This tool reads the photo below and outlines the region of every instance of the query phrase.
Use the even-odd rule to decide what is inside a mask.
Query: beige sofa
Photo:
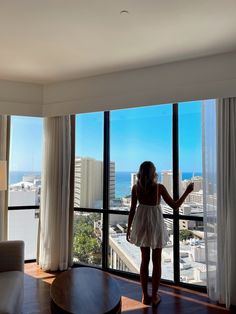
[[[24,293],[23,295],[24,288],[24,241],[1,241],[0,244],[0,314],[13,314],[21,313],[23,302]]]

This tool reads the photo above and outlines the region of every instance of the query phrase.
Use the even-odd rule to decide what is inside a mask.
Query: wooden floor
[[[236,313],[236,310],[227,310],[224,308],[209,302],[208,297],[204,294],[181,288],[172,287],[167,285],[161,285],[159,292],[162,300],[158,307],[153,309],[151,306],[145,306],[140,302],[141,298],[141,290],[139,282],[134,281],[114,276],[120,285],[122,297],[122,313],[130,314],[165,313],[170,314],[175,313],[188,314],[227,314]],[[23,312],[25,314],[34,314],[39,313],[44,314],[51,313],[50,308],[50,286],[57,274],[53,273],[44,272],[38,268],[38,266],[34,263],[25,264],[25,286]]]

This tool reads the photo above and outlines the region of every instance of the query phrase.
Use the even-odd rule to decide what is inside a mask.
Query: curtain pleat
[[[218,159],[218,184],[217,189],[218,199],[217,203],[218,221],[218,258],[219,270],[217,274],[219,290],[219,294],[218,298],[220,303],[225,303],[227,308],[232,304],[236,304],[236,255],[235,244],[236,234],[235,230],[236,214],[236,147],[235,143],[236,139],[236,98],[225,98],[219,100],[217,111],[217,117],[218,127],[217,129],[218,145],[217,155]]]
[[[206,257],[207,286],[209,298],[213,300],[217,300],[217,284],[216,275],[218,266],[217,261],[217,205],[216,207],[217,199],[217,176],[216,141],[216,100],[208,100],[203,102],[202,111],[202,145],[203,177],[203,192],[204,222]]]
[[[236,234],[236,230],[235,226],[236,220],[236,98],[224,98],[215,103],[212,101],[206,101],[203,110],[203,166],[204,188],[204,218],[205,230],[206,252],[207,278],[207,284],[208,294],[211,299],[225,305],[228,309],[231,304],[236,305],[236,248],[235,244]],[[214,193],[216,197],[211,200]]]
[[[71,197],[73,197],[73,187],[71,187],[71,183],[73,172],[71,169],[71,165],[73,146],[72,140],[71,117],[69,116],[53,117],[44,119],[44,145],[43,160],[42,183],[40,215],[39,248],[39,265],[44,270],[65,270],[71,265],[72,239],[71,239],[73,212]]]

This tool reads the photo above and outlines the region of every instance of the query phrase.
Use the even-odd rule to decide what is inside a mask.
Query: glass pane
[[[180,238],[180,282],[186,282],[192,284],[206,286],[206,270],[205,247],[203,221],[180,220],[180,230],[179,234]]]
[[[38,231],[39,215],[39,211],[36,209],[24,210],[23,208],[19,210],[8,210],[8,240],[23,240],[25,243],[25,260],[36,259],[37,255],[37,241]]]
[[[9,197],[8,206],[31,206],[40,204],[41,178],[42,143],[43,127],[43,122],[42,118],[28,117],[21,117],[11,116],[11,128],[10,151],[9,178]]]
[[[11,116],[10,158],[9,163],[9,195],[8,206],[22,206],[22,209],[16,210],[9,210],[8,215],[8,240],[17,240],[22,239],[25,243],[25,260],[36,259],[37,251],[38,222],[39,220],[39,210],[35,209],[26,210],[23,206],[29,206],[40,205],[41,179],[42,140],[43,132],[43,118]]]
[[[164,218],[164,222],[167,228],[168,236],[169,234],[169,241],[166,246],[162,249],[162,274],[161,278],[164,279],[173,281],[174,279],[174,267],[173,238],[173,219],[169,218]],[[170,214],[172,210],[168,205],[164,204],[162,205],[163,211],[168,212],[169,210]]]
[[[109,267],[113,269],[126,271],[135,273],[139,273],[139,267],[140,259],[139,254],[139,248],[131,244],[126,240],[126,236],[128,217],[127,215],[111,214],[109,217]]]
[[[172,105],[160,105],[156,106],[152,106],[120,110],[115,110],[111,112],[111,132],[110,137],[111,157],[115,170],[115,191],[113,195],[110,199],[110,209],[129,210],[131,199],[131,187],[136,181],[136,174],[141,163],[146,160],[151,160],[155,165],[157,169],[159,181],[163,182],[172,195],[172,109]],[[168,212],[171,210],[167,208]]]
[[[102,214],[96,213],[74,212],[74,224],[73,247],[73,261],[76,263],[82,263],[101,266],[102,262]]]
[[[180,195],[183,193],[190,181],[194,182],[194,190],[186,199],[179,212],[181,214],[195,216],[203,216],[203,188],[202,165],[202,101],[192,101],[194,102],[179,103],[179,153],[181,181],[180,182]]]
[[[115,214],[111,214],[109,224],[109,267],[113,269],[135,273],[139,274],[141,261],[140,248],[126,241],[126,234],[127,228],[128,216],[124,215]],[[173,245],[171,241],[164,250],[163,248],[162,255],[162,278],[165,279],[173,280]],[[152,263],[150,259],[149,272],[149,276],[153,275],[152,274]]]
[[[103,115],[102,111],[97,113],[89,113],[76,115],[76,127],[75,150],[76,154],[75,161],[75,184],[74,205],[75,207],[90,208],[103,208]]]

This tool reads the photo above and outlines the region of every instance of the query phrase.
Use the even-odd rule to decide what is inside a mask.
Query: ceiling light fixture
[[[122,10],[121,12],[120,10],[120,15],[125,16],[129,15],[129,11],[127,10]]]

